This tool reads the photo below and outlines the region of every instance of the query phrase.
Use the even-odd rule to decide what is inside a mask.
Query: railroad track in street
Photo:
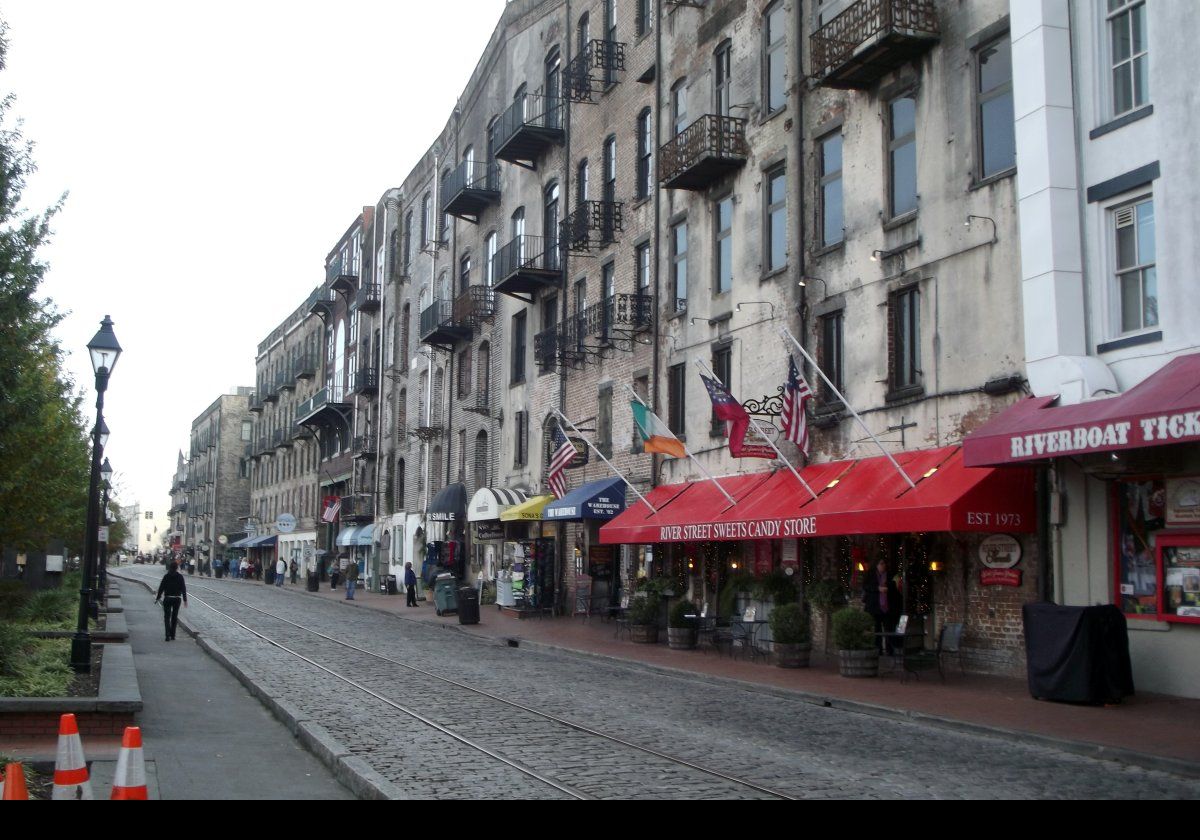
[[[331,636],[203,584],[191,584],[191,599],[276,649],[447,738],[571,799],[625,798],[647,793],[647,779],[652,779],[654,788],[693,794],[705,798],[737,796],[793,800],[797,797],[764,784],[716,769],[531,706],[526,703]],[[453,708],[472,721],[497,720],[496,704],[519,713],[505,719],[506,726],[499,745],[486,744],[466,726],[429,711]],[[564,752],[580,756],[580,769],[593,768],[578,778],[564,779],[562,770],[546,769],[546,765],[562,765]],[[249,625],[246,614],[234,615],[237,610],[249,610],[262,621],[275,622],[288,629],[276,632]],[[310,637],[300,652],[293,641],[282,641],[291,630],[299,630]],[[228,603],[215,604],[192,593],[199,591],[237,605],[231,613]],[[611,769],[611,775],[593,772],[596,766]],[[356,668],[358,677],[345,672]],[[388,671],[379,672],[381,662]]]

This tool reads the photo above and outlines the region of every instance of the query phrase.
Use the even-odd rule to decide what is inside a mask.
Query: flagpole
[[[707,480],[712,482],[725,497],[729,502],[731,506],[736,506],[737,502],[707,470],[697,458],[693,454],[683,441],[679,441],[683,446],[685,453],[701,472]],[[627,384],[622,381],[621,385],[644,407],[654,413],[633,389]],[[662,420],[655,415],[656,419]]]
[[[793,466],[785,457],[771,438],[766,435],[761,427],[753,417],[747,411],[747,418],[754,429],[768,444],[796,479],[810,494],[814,500],[818,500],[818,495],[811,487],[799,474]],[[697,357],[694,361],[709,377],[719,382],[719,378],[702,360]]]
[[[811,365],[826,385],[853,417],[905,481],[911,489],[915,489],[916,485],[894,458],[883,446],[874,433],[870,430],[857,412],[851,407],[849,403],[816,362],[786,327],[781,325],[779,329],[779,334],[785,341],[789,340]]]
[[[658,512],[627,478],[619,471],[612,464],[587,437],[582,434],[577,427],[558,410],[551,408],[552,413],[557,416],[561,423],[565,422],[579,438],[585,442],[588,446],[609,468],[615,474],[624,482],[653,513],[657,514]]]

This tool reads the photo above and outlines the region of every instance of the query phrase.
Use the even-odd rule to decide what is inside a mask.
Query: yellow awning
[[[524,502],[508,508],[501,513],[500,521],[541,521],[544,508],[555,499],[553,495],[542,495],[532,497]]]

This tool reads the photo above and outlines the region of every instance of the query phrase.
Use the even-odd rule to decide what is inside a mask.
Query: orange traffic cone
[[[148,800],[140,727],[131,727],[125,729],[117,764],[110,800]]]
[[[52,796],[52,800],[90,800],[94,799],[75,716],[69,713],[61,715]]]
[[[0,795],[0,800],[28,800],[29,798],[21,762],[7,763],[4,776],[3,791]]]

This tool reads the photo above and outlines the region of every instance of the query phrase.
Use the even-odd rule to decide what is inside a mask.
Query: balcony
[[[599,360],[607,348],[633,351],[636,334],[652,327],[653,297],[648,295],[630,294],[617,294],[572,316],[553,330],[547,330],[535,336],[535,359],[544,371],[555,363],[576,366],[588,360]]]
[[[450,215],[477,224],[484,209],[500,200],[498,163],[463,161],[443,179],[441,186],[442,213]]]
[[[257,456],[261,456],[270,452],[273,448],[270,436],[265,434],[258,437],[257,445],[254,451]]]
[[[328,324],[335,312],[336,306],[335,294],[327,284],[318,287],[310,294],[305,306],[309,313],[316,315]]]
[[[592,102],[594,94],[602,92],[617,81],[617,73],[625,70],[625,44],[601,39],[593,39],[568,64],[563,74],[564,98],[574,102]]]
[[[470,337],[471,329],[468,325],[456,323],[454,319],[454,305],[452,300],[436,300],[420,312],[419,339],[423,343],[441,347],[452,346],[455,342],[465,340]]]
[[[373,436],[357,436],[353,439],[351,451],[354,458],[365,458],[374,459],[377,454],[376,442]]]
[[[483,285],[475,285],[469,287],[458,295],[453,302],[453,311],[452,316],[455,323],[465,325],[472,331],[477,330],[483,323],[492,321],[495,311],[495,294],[493,290]]]
[[[367,312],[374,312],[380,310],[381,302],[380,284],[364,283],[357,293],[355,299],[356,306],[360,311]]]
[[[550,287],[560,287],[562,278],[562,269],[558,239],[523,235],[515,238],[500,249],[496,257],[496,291],[530,302],[538,291]]]
[[[557,325],[538,333],[534,337],[534,352],[535,362],[541,371],[546,372],[552,370],[558,362],[559,332]]]
[[[349,417],[350,407],[346,399],[345,388],[337,386],[326,386],[315,393],[308,399],[297,406],[295,413],[296,424],[321,425],[327,426],[340,422],[346,422]]]
[[[279,398],[279,390],[273,377],[264,381],[259,393],[262,393],[262,399],[265,404],[277,402]]]
[[[313,435],[310,429],[304,426],[293,423],[289,432],[290,438],[294,441],[311,439]]]
[[[290,390],[294,390],[294,380],[291,373],[290,366],[286,366],[275,374],[274,386],[277,393]]]
[[[565,249],[573,253],[588,253],[594,245],[604,245],[615,241],[615,234],[623,230],[623,203],[615,201],[595,201],[589,200],[578,203],[575,210],[562,222],[562,239]]]
[[[330,262],[326,269],[326,285],[331,291],[347,295],[354,291],[358,284],[358,267],[352,257],[344,258],[339,256]]]
[[[374,519],[374,503],[372,494],[355,494],[342,497],[339,517],[342,522],[355,521],[369,521]]]
[[[929,50],[940,38],[940,29],[934,0],[859,0],[810,36],[811,76],[824,86],[843,89],[865,89],[871,87],[885,75]]]
[[[515,100],[491,128],[490,145],[495,151],[496,158],[530,169],[535,169],[537,160],[549,149],[564,142],[564,99],[548,97],[539,94],[523,96]]]
[[[372,394],[377,393],[379,385],[378,369],[374,366],[360,366],[357,371],[351,374],[351,380],[350,389],[351,393]]]
[[[294,362],[292,368],[294,378],[298,381],[312,378],[316,375],[317,363],[315,355],[306,354],[297,357]]]
[[[491,417],[491,412],[489,398],[486,383],[484,385],[475,389],[474,399],[465,401],[461,405],[461,410],[468,413],[477,414],[486,417]]]
[[[745,119],[709,114],[701,117],[661,147],[659,151],[659,179],[662,186],[669,189],[705,190],[720,178],[744,165],[749,150],[745,138]]]
[[[275,449],[282,449],[291,448],[292,444],[291,436],[286,433],[284,429],[275,429],[272,435],[272,444]]]

